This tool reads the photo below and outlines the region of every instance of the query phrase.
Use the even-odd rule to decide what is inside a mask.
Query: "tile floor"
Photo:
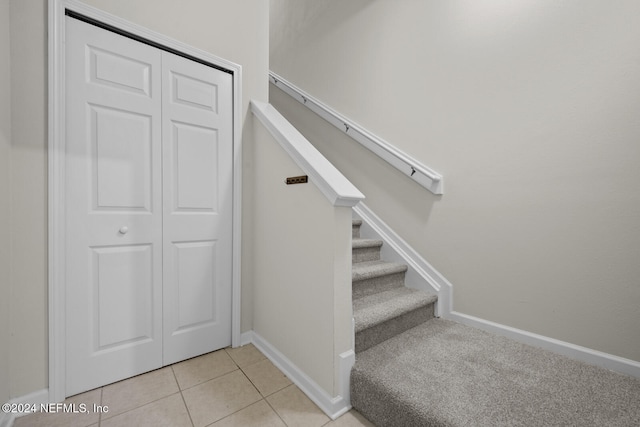
[[[239,348],[227,348],[68,398],[64,403],[84,404],[87,409],[86,413],[36,413],[17,418],[14,427],[36,426],[93,427],[141,426],[194,427],[229,427],[233,426],[288,427],[329,427],[374,426],[353,409],[333,422],[257,349],[250,344]],[[99,407],[108,408],[107,412],[100,412]]]

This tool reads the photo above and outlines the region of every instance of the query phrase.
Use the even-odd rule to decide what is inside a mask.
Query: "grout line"
[[[177,377],[174,369],[173,368],[174,364],[170,365],[171,370],[175,380],[178,387],[178,391],[188,415],[189,419],[191,423],[192,427],[195,427],[192,417],[190,413],[189,408],[183,395],[181,387],[177,379]]]
[[[265,358],[254,362],[250,364],[248,364],[243,367],[240,367],[239,365],[239,369],[241,369],[244,373],[244,368],[246,368],[252,366],[256,364],[264,361],[265,360],[269,360],[266,357]]]
[[[100,387],[100,403],[101,408],[103,404],[103,395],[104,387]],[[99,414],[98,425],[98,427],[102,427],[101,426],[103,414],[102,410]]]
[[[177,391],[179,392],[175,392],[159,398],[145,403],[141,405],[127,410],[111,417],[105,420],[101,420],[100,422],[110,420],[133,411],[143,408],[161,400],[168,398],[175,395],[179,393],[181,394],[180,390]],[[188,409],[187,407],[187,411],[188,413]]]
[[[183,389],[179,387],[179,391],[181,392],[186,391],[191,389],[202,385],[208,382],[221,378],[234,372],[237,370],[242,370],[239,368],[237,368],[230,371],[229,371],[217,376],[189,386],[190,387],[186,387]]]
[[[183,394],[182,395],[182,391],[180,391],[180,395],[190,420],[191,424],[191,425],[195,427],[195,424],[190,413],[190,411]]]
[[[240,412],[254,405],[264,401],[282,422],[285,426],[289,427],[289,425],[271,403],[266,399],[291,387],[298,387],[293,383],[273,392],[267,396],[264,396],[253,381],[249,377],[244,370],[227,352],[227,354],[236,366],[236,369],[219,376],[197,384],[184,390],[181,390],[174,367],[177,363],[164,367],[170,368],[179,393],[190,420],[191,426],[196,427],[183,393],[184,391],[230,374],[239,370],[245,378],[249,381],[259,394],[260,399],[212,423],[207,425],[209,427],[216,423]],[[168,395],[128,410],[108,419],[111,419],[135,410],[142,408],[160,400],[168,398],[176,393],[172,393]],[[104,387],[100,387],[100,404],[103,405]],[[269,359],[265,358],[244,366],[246,368]],[[98,422],[99,427],[103,424],[103,415],[101,412]],[[329,420],[328,422],[322,425],[322,427],[328,427],[333,420]],[[260,351],[261,354],[265,355]]]
[[[224,349],[227,354],[238,367],[238,368],[242,370],[244,368],[240,366],[240,365],[233,357],[227,349],[230,349],[230,347],[227,347]],[[268,359],[261,351],[254,346],[253,346],[263,357],[263,358],[245,366],[250,366],[266,359]],[[254,345],[251,343],[244,345],[243,347]]]
[[[266,398],[263,399],[271,409],[282,421],[284,425],[288,427],[289,426],[285,420],[284,420],[280,414]]]
[[[267,396],[263,395],[258,388],[248,376],[245,372],[243,368],[234,360],[234,361],[242,373],[249,381],[259,393],[262,401],[264,401],[282,422],[285,426],[289,427],[289,426],[279,413],[271,404],[267,399],[267,398],[276,394],[282,391],[291,386],[296,386],[293,383],[279,390],[273,392]],[[256,348],[259,352],[263,355],[264,359],[259,360],[250,364],[246,365],[245,368],[251,366],[269,359],[265,356],[263,352]],[[229,353],[227,352],[228,355],[233,359]],[[279,371],[281,370],[276,367]],[[253,404],[260,402],[259,401]]]
[[[247,379],[257,392],[261,399],[255,402],[251,403],[251,404],[240,409],[232,414],[228,415],[230,416],[235,414],[255,404],[260,402],[261,400],[265,400],[264,396],[262,394],[258,388],[243,370],[238,365],[238,367],[240,371],[246,379]]]
[[[261,399],[241,408],[234,412],[220,419],[215,421],[207,426],[208,427],[218,422],[239,412],[257,403],[261,400],[265,400],[262,395],[257,388],[240,368],[238,368],[217,377],[208,380],[185,389],[185,391],[198,386],[234,373],[235,371],[239,371],[252,385],[256,390],[261,398]],[[182,395],[183,390],[179,390],[180,394],[182,398],[188,413],[193,427],[195,427],[195,424],[192,418],[187,404],[183,394]]]
[[[258,393],[261,397],[263,400],[265,397],[262,393],[258,388],[256,384],[251,380],[244,370],[240,369],[245,378],[248,380]]]

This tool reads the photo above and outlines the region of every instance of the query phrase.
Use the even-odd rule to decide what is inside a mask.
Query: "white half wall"
[[[332,205],[312,181],[306,184],[286,185],[285,178],[305,174],[256,118],[253,123],[255,146],[255,168],[254,265],[254,332],[315,383],[329,396],[334,397],[340,395],[340,354],[352,349],[351,303],[350,290],[351,282],[350,246],[351,232],[351,208]]]

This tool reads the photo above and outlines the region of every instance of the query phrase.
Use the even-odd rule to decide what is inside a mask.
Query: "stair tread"
[[[376,261],[372,261],[356,263],[352,266],[352,281],[354,282],[392,274],[406,272],[408,269],[407,265],[401,263],[397,263],[378,260]]]
[[[355,321],[355,333],[359,332],[420,308],[425,307],[433,303],[437,300],[437,296],[424,291],[404,287],[400,287],[367,296],[353,301],[353,309]]]
[[[355,249],[361,248],[378,247],[382,246],[383,243],[382,240],[376,239],[354,238],[352,240],[352,248]]]
[[[362,225],[362,220],[359,220],[356,219],[352,220],[352,225],[354,226],[358,226]]]
[[[640,415],[640,379],[625,376],[558,355],[471,327],[440,319],[432,319],[358,354],[351,376],[351,400],[353,407],[377,425],[423,425],[446,426],[491,425],[495,426],[518,425],[542,426],[547,425],[636,425]],[[604,414],[625,414],[620,417],[600,417]]]

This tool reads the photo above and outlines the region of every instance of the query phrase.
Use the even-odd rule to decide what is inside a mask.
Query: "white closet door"
[[[163,74],[163,171],[164,227],[163,242],[164,254],[164,363],[168,364],[231,345],[232,212],[232,75],[169,53],[162,52]]]
[[[162,366],[162,196],[161,179],[161,51],[71,18],[67,18],[66,50],[67,54],[66,169],[66,221],[67,241],[66,262],[66,334],[67,396]]]
[[[73,19],[67,18],[66,50],[67,138],[65,193],[67,239],[66,262],[66,327],[67,395],[71,395],[230,345],[231,341],[232,201],[232,75]]]

